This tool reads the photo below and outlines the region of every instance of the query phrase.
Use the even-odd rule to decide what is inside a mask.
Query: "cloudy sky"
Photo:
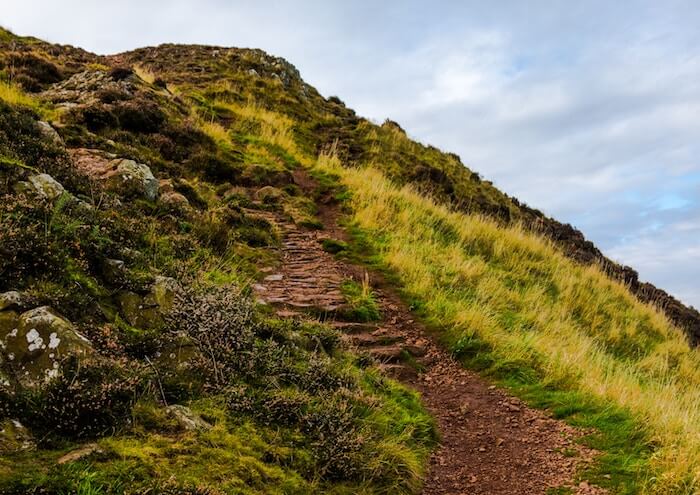
[[[73,44],[103,54],[164,42],[200,43],[261,48],[288,59],[299,68],[304,78],[327,96],[338,95],[361,115],[377,120],[395,119],[416,139],[459,154],[464,162],[507,192],[581,229],[611,257],[639,269],[641,276],[700,308],[700,13],[699,1],[497,1],[294,1],[121,1],[117,2],[0,0],[0,24],[20,34],[30,34],[55,42]]]

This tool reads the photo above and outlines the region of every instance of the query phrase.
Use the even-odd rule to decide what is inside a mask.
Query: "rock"
[[[14,419],[3,419],[0,423],[0,453],[12,453],[35,449],[35,444],[33,438],[27,429],[18,421]]]
[[[15,309],[22,305],[22,298],[21,294],[17,291],[7,291],[9,292],[0,293],[0,312],[8,309]]]
[[[12,310],[8,310],[6,311],[0,312],[0,349],[4,349],[4,344],[3,337],[17,329],[19,320],[19,315],[16,311]]]
[[[168,193],[175,192],[174,184],[173,183],[172,179],[161,179],[160,178],[158,187],[159,189],[159,194],[162,195]]]
[[[151,295],[153,301],[158,307],[162,314],[169,312],[172,308],[176,294],[180,289],[179,283],[173,278],[161,276],[156,276],[155,281],[151,289],[151,293],[146,297],[147,301]]]
[[[26,386],[33,386],[46,382],[60,373],[61,360],[69,356],[88,356],[92,351],[92,346],[86,338],[77,332],[70,322],[45,305],[23,313],[19,316],[13,311],[0,313],[0,347],[7,363],[11,365],[19,382]]]
[[[188,407],[180,405],[171,405],[166,407],[166,410],[169,416],[176,420],[181,428],[187,431],[205,431],[211,429],[212,426],[190,410]]]
[[[166,193],[160,196],[160,201],[164,204],[176,210],[181,211],[186,211],[190,209],[190,204],[186,197],[180,193],[176,192],[169,192],[171,193]]]
[[[126,273],[126,266],[124,261],[115,259],[106,259],[103,263],[102,269],[102,273],[105,279],[109,283],[119,283],[123,278]]]
[[[69,151],[77,168],[92,178],[103,182],[106,188],[124,197],[143,197],[151,201],[157,200],[159,184],[147,165],[139,163],[133,160],[116,157],[115,155],[98,150],[80,148]]]
[[[68,79],[52,85],[50,89],[42,93],[42,97],[60,106],[67,108],[100,104],[99,93],[104,92],[120,93],[129,96],[133,94],[135,87],[132,77],[115,80],[108,72],[101,70],[87,70],[73,75]]]
[[[160,368],[171,370],[178,369],[182,370],[190,367],[197,359],[201,357],[201,353],[196,343],[186,333],[181,331],[173,335],[173,337],[168,339],[160,353],[156,357],[156,365]]]
[[[506,402],[505,404],[504,404],[507,409],[512,412],[519,412],[522,410],[521,409],[518,405]]]
[[[39,130],[43,137],[52,142],[59,145],[63,146],[64,142],[58,133],[48,122],[42,121],[38,121],[37,126]]]
[[[65,188],[49,174],[42,173],[40,174],[34,174],[29,176],[27,181],[21,181],[14,185],[14,190],[19,193],[31,194],[50,201],[54,201],[65,192]]]
[[[159,314],[155,305],[147,306],[144,302],[144,298],[134,292],[128,291],[122,291],[116,296],[120,307],[120,312],[129,325],[142,329],[146,329],[156,327],[162,325],[162,319]]]
[[[276,204],[280,202],[283,196],[282,191],[274,187],[270,186],[264,186],[256,191],[255,195],[257,199],[261,201],[266,204]]]
[[[161,179],[159,182],[159,201],[177,211],[187,211],[190,207],[190,203],[184,195],[175,191],[173,183],[171,179]]]
[[[163,315],[171,310],[176,294],[180,287],[176,280],[168,277],[157,276],[155,281],[149,293],[142,297],[133,292],[127,291],[121,292],[117,297],[121,310],[122,314],[128,323],[135,327],[143,329],[154,328],[162,326],[163,322]]]
[[[143,193],[145,198],[152,201],[156,200],[158,196],[158,182],[147,165],[138,163],[133,160],[122,159],[116,163],[116,170],[122,181],[126,184],[130,184],[131,188],[136,189]]]
[[[103,453],[103,451],[98,444],[94,443],[89,443],[69,452],[58,459],[57,462],[59,465],[77,461],[96,453]]]

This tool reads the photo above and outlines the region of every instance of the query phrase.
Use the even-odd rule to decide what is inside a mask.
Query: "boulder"
[[[15,309],[22,305],[22,298],[21,294],[17,291],[7,291],[9,292],[0,293],[0,311],[4,311],[10,309]]]
[[[121,282],[126,274],[126,265],[124,261],[115,259],[105,259],[102,265],[102,273],[105,279],[108,283],[115,284]]]
[[[180,405],[171,405],[166,407],[166,411],[169,416],[176,420],[178,424],[183,430],[190,431],[205,431],[211,429],[213,425],[211,425],[196,414],[191,411],[188,407]]]
[[[75,330],[73,324],[46,306],[42,306],[20,314],[13,311],[0,312],[0,347],[6,363],[14,372],[18,382],[25,386],[34,386],[46,382],[60,373],[61,362],[68,356],[88,356],[92,350],[90,342]]]
[[[31,450],[35,448],[35,443],[29,431],[18,421],[14,419],[6,419],[0,420],[0,453],[4,454],[20,452],[21,451]]]
[[[63,146],[64,142],[58,133],[48,122],[42,121],[37,121],[37,127],[42,135],[45,139],[54,143],[58,145]]]
[[[113,154],[91,149],[79,148],[70,151],[74,164],[79,170],[98,181],[103,182],[105,188],[125,197],[142,197],[151,201],[157,200],[159,184],[148,166],[129,159],[120,158]]]
[[[146,329],[162,326],[163,322],[163,315],[171,310],[175,299],[176,294],[179,289],[179,285],[176,280],[168,277],[157,276],[149,292],[143,297],[131,291],[122,291],[117,297],[121,310],[122,315],[130,325],[137,328]]]
[[[49,201],[53,201],[60,197],[65,192],[65,188],[49,174],[42,173],[40,174],[34,174],[29,176],[27,181],[21,181],[15,184],[14,188],[16,192],[21,193],[30,194]]]
[[[177,293],[180,289],[179,283],[173,278],[161,276],[156,276],[150,294],[146,297],[147,303],[152,297],[152,300],[158,307],[161,313],[166,313],[171,310]]]
[[[132,291],[122,291],[117,296],[117,301],[119,305],[121,314],[128,324],[139,329],[147,329],[157,327],[162,325],[163,321],[154,304],[147,305],[144,301],[144,297]]]
[[[130,77],[119,79],[112,76],[109,72],[101,70],[87,70],[76,74],[67,79],[55,84],[42,94],[42,98],[51,101],[60,107],[69,108],[94,105],[100,103],[100,94],[106,92],[123,94],[129,96],[133,94],[135,87],[133,83],[134,78]]]
[[[116,172],[111,181],[117,188],[127,191],[134,191],[151,201],[155,201],[158,196],[158,182],[147,165],[138,163],[133,160],[123,159],[117,159],[114,163]],[[118,179],[113,178],[118,176]]]
[[[201,353],[196,343],[184,331],[180,331],[171,336],[164,345],[161,351],[156,354],[156,365],[160,368],[171,370],[184,370],[190,368],[201,357]]]

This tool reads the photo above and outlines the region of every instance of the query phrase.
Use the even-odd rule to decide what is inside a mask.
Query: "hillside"
[[[695,493],[700,462],[698,352],[692,347],[700,336],[700,314],[608,259],[580,233],[511,198],[462,164],[459,157],[411,140],[396,122],[377,125],[356,115],[337,97],[323,98],[288,62],[257,50],[200,46],[163,45],[106,57],[0,31],[0,452],[0,493],[421,493],[461,493],[444,481],[474,485],[474,493],[509,493],[514,478],[534,493],[596,493],[589,480],[613,493]],[[494,419],[504,407],[525,439],[542,438],[523,450]],[[487,458],[498,467],[520,458],[531,460],[488,484]],[[489,451],[473,433],[496,428],[496,448]],[[573,425],[575,429],[519,402],[509,392]],[[497,390],[459,365],[479,371],[504,388]]]

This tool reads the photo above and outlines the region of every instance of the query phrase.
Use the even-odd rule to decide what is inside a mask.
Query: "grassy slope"
[[[427,453],[435,440],[434,426],[414,393],[357,364],[352,356],[337,348],[338,336],[323,327],[266,319],[264,313],[242,319],[229,334],[219,335],[223,342],[242,342],[239,348],[223,352],[217,359],[232,362],[223,382],[206,366],[194,377],[163,367],[153,374],[154,349],[167,348],[171,334],[158,327],[135,328],[125,323],[112,297],[125,287],[141,293],[156,274],[173,276],[197,292],[224,287],[232,295],[256,276],[256,264],[270,264],[270,254],[261,248],[275,243],[274,229],[242,212],[241,207],[279,209],[300,223],[313,221],[312,204],[292,187],[277,189],[269,184],[291,186],[288,172],[298,165],[296,144],[290,137],[290,119],[254,106],[200,99],[197,93],[184,90],[177,106],[162,99],[148,81],[141,82],[142,104],[159,104],[165,120],[160,138],[171,140],[170,156],[153,146],[155,130],[130,129],[114,125],[88,132],[81,116],[59,113],[15,85],[0,82],[0,254],[0,291],[19,288],[39,304],[49,304],[68,317],[97,344],[100,366],[128,377],[120,398],[110,395],[114,379],[121,386],[122,375],[105,374],[88,363],[79,380],[74,369],[50,394],[0,393],[0,419],[18,417],[33,431],[41,434],[37,451],[0,456],[0,493],[8,493],[214,493],[417,493]],[[149,163],[159,178],[170,177],[190,200],[194,208],[177,212],[146,201],[115,202],[113,194],[97,194],[69,165],[62,147],[44,140],[34,125],[38,117],[61,119],[63,138],[72,145],[105,148]],[[24,200],[11,186],[30,172],[49,172],[92,208],[83,210],[65,198],[54,204]],[[164,411],[162,401],[187,404],[215,427],[209,432],[184,432]],[[104,258],[121,256],[127,246],[138,258],[127,260],[126,278],[114,284],[101,271]],[[75,463],[57,465],[56,459],[85,441],[97,441],[103,452]],[[240,127],[214,122],[206,112],[212,102],[228,116],[235,112]],[[222,325],[192,322],[180,313],[174,328],[194,323],[214,336]],[[244,294],[233,296],[230,318],[236,321],[248,303]],[[106,412],[108,416],[98,430],[84,430],[82,422]],[[251,203],[260,186],[275,200]],[[195,159],[186,172],[176,160]],[[50,407],[53,421],[45,420]]]
[[[591,436],[590,444],[608,451],[598,469],[612,477],[598,480],[628,493],[695,493],[700,476],[700,354],[689,347],[686,337],[653,307],[641,304],[622,285],[612,282],[596,268],[576,265],[554,249],[549,242],[514,227],[505,229],[482,217],[453,212],[407,187],[398,188],[372,168],[342,168],[336,160],[323,155],[317,169],[337,175],[351,193],[351,224],[361,240],[375,253],[374,260],[397,276],[412,304],[437,331],[446,345],[469,365],[499,377],[537,405],[552,407],[555,413],[580,425],[597,427],[601,433]]]

